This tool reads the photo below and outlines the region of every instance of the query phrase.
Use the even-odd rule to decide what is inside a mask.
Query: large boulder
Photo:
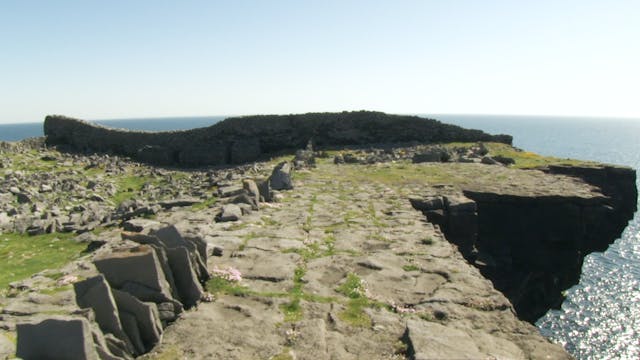
[[[275,190],[288,190],[293,189],[293,185],[291,176],[292,170],[290,162],[281,162],[274,168],[271,175],[269,179],[270,187]]]
[[[221,211],[216,218],[216,221],[220,222],[237,221],[242,217],[242,209],[236,204],[226,204],[222,206]]]
[[[47,319],[37,323],[31,323],[19,324],[16,326],[17,332],[17,343],[16,356],[22,359],[27,360],[51,359],[52,360],[100,360],[94,347],[91,325],[87,319],[79,317],[64,317]]]

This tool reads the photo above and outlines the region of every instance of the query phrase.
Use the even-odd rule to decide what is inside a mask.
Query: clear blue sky
[[[48,114],[61,114],[88,119],[333,111],[366,109],[397,113],[457,113],[622,116],[640,118],[640,0],[557,0],[519,1],[475,0],[367,1],[335,0],[250,1],[42,0],[2,0],[0,4],[0,122],[39,122]]]

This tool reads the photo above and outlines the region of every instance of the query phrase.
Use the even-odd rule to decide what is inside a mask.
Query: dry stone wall
[[[87,122],[58,115],[46,116],[44,123],[44,131],[49,145],[62,145],[71,150],[86,152],[105,152],[125,155],[147,163],[188,167],[211,165],[240,164],[257,160],[263,155],[282,151],[293,151],[305,147],[309,141],[321,147],[391,143],[429,143],[459,141],[469,142],[492,141],[511,144],[513,138],[508,135],[491,135],[478,130],[472,130],[442,123],[436,120],[412,116],[390,115],[377,112],[315,113],[292,115],[253,116],[230,118],[209,127],[184,131],[158,132],[132,131],[108,128]]]

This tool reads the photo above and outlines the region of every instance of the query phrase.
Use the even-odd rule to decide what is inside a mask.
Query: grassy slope
[[[86,249],[86,244],[77,243],[71,240],[72,234],[51,234],[34,236],[30,236],[15,234],[0,234],[0,289],[5,289],[10,282],[26,278],[45,269],[55,269],[60,267],[72,260],[80,256],[83,250]]]

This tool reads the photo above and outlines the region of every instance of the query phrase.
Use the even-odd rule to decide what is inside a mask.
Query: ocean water
[[[93,122],[106,126],[116,128],[121,128],[133,130],[157,131],[183,130],[210,126],[226,118],[225,116],[209,116],[207,117],[178,117],[156,118],[119,119],[105,120],[93,120]],[[43,122],[38,123],[8,124],[0,124],[0,141],[17,141],[26,138],[43,136]]]
[[[640,216],[638,212],[620,238],[603,253],[594,253],[587,256],[584,262],[582,275],[579,284],[567,290],[567,297],[560,310],[551,310],[536,323],[542,333],[553,341],[563,345],[569,352],[579,359],[640,359]],[[564,158],[591,160],[640,168],[640,119],[572,118],[562,117],[453,115],[431,114],[425,116],[470,128],[480,129],[490,133],[506,133],[514,136],[514,146],[542,154]],[[225,117],[196,118],[126,119],[98,121],[107,126],[142,130],[159,131],[187,129],[211,125]],[[0,125],[0,139],[13,141],[28,137],[42,136],[42,124]]]

